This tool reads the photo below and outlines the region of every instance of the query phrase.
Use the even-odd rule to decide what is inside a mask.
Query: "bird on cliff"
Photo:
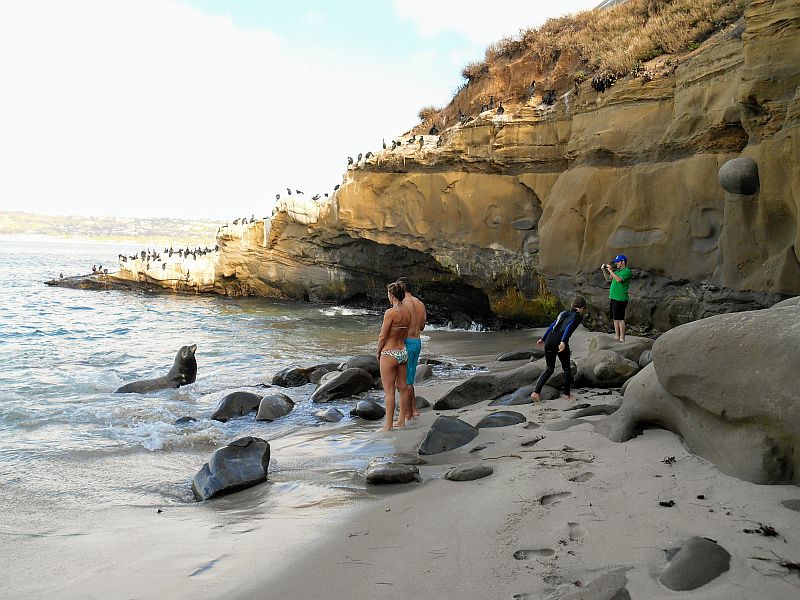
[[[325,198],[328,198],[329,196],[329,194],[328,193],[324,193]]]
[[[340,185],[338,184],[333,188],[335,192],[337,190],[340,188]]]
[[[500,101],[499,106],[497,110],[497,113],[502,115],[505,111],[505,110],[502,104],[502,101]]]
[[[295,190],[295,192],[297,195],[301,195],[304,193],[300,190]]]
[[[490,100],[488,105],[488,109],[491,110],[493,110],[495,105],[494,104],[494,97],[492,96],[490,96]]]
[[[291,193],[292,193],[290,188],[286,188],[287,190],[287,195],[291,195]]]
[[[439,137],[437,140],[436,145],[437,148],[441,147],[443,143],[443,138]]]
[[[393,139],[391,150],[394,151],[396,149],[397,145],[397,144]]]
[[[320,198],[320,194],[316,194],[310,198],[314,201],[316,201]]]
[[[480,112],[482,113],[488,110],[488,105],[484,104],[482,106],[481,104]]]
[[[383,138],[382,141],[382,146],[384,150],[387,148],[387,145],[385,141],[385,138]]]
[[[353,165],[354,162],[352,157],[348,156],[348,163],[347,161],[348,166],[351,165]]]
[[[437,135],[439,134],[439,130],[436,125],[435,122],[429,131],[429,135]]]
[[[419,141],[419,148],[422,149],[424,142],[424,136],[420,136]]]
[[[374,154],[370,151],[368,151],[365,155],[365,160],[371,158],[373,155]]]
[[[416,141],[416,137],[414,134],[411,139],[407,140],[407,142],[409,145],[415,142]]]
[[[362,160],[363,156],[362,152],[361,154],[360,152],[357,157],[357,162],[360,162]]]
[[[167,265],[165,264],[167,263],[162,263],[162,270],[165,270]]]
[[[280,200],[280,194],[276,194],[276,200]]]

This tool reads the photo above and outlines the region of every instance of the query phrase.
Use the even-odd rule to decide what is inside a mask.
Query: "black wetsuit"
[[[571,383],[572,377],[570,363],[571,351],[569,345],[569,338],[582,321],[583,317],[581,313],[574,309],[561,312],[542,337],[545,343],[545,358],[547,367],[536,382],[535,393],[540,393],[545,384],[554,372],[556,357],[560,360],[563,371],[564,394],[569,396],[571,389]],[[563,340],[565,348],[562,352],[558,352],[558,347]]]

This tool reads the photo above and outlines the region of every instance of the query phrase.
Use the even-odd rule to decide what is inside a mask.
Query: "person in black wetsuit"
[[[576,295],[571,302],[571,309],[561,312],[542,337],[536,343],[537,347],[544,347],[547,368],[541,375],[536,384],[535,389],[531,394],[531,401],[539,402],[542,389],[555,370],[556,356],[560,360],[563,370],[564,393],[567,400],[571,400],[571,378],[570,355],[569,338],[582,321],[587,309],[585,298]]]

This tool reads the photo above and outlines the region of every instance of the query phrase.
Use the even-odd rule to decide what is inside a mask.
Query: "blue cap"
[[[612,261],[613,262],[618,262],[623,261],[627,263],[627,259],[628,260],[626,256],[622,254],[618,254]]]

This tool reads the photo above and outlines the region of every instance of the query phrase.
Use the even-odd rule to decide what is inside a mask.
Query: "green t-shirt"
[[[631,270],[627,267],[624,267],[614,273],[623,280],[618,282],[618,281],[612,277],[612,279],[608,298],[619,301],[625,301],[629,300],[628,290],[631,274]]]

